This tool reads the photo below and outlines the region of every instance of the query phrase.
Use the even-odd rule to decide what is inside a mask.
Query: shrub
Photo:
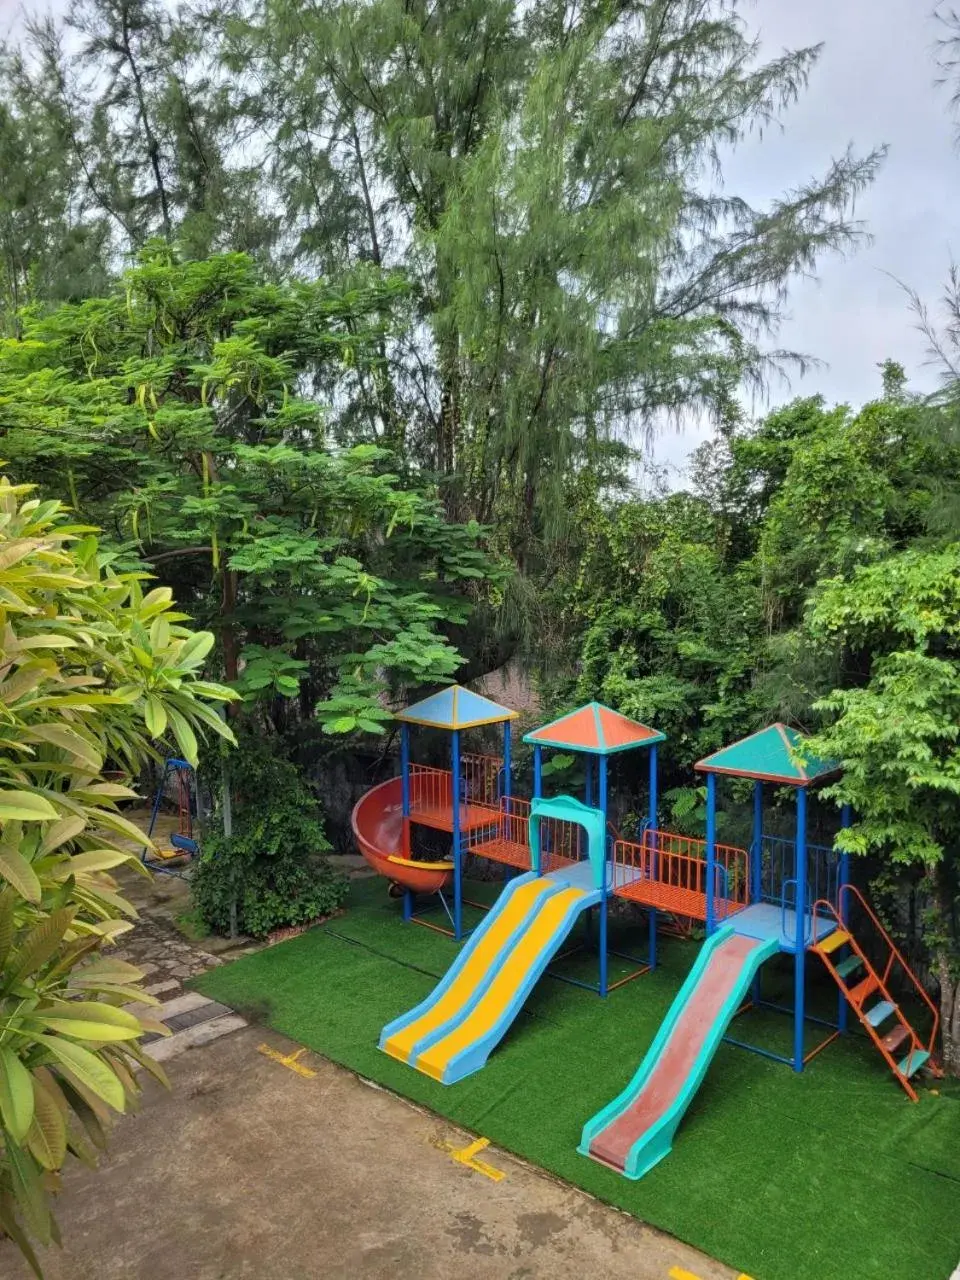
[[[183,755],[196,760],[196,732],[206,725],[221,735],[233,736],[203,699],[231,700],[231,691],[195,678],[214,641],[209,633],[192,633],[173,610],[170,589],[140,590],[145,574],[113,572],[91,529],[66,525],[59,503],[30,498],[30,485],[14,486],[0,476],[0,1231],[15,1240],[37,1276],[41,1274],[31,1241],[48,1245],[58,1238],[49,1200],[68,1153],[92,1163],[111,1111],[123,1112],[138,1096],[137,1065],[164,1077],[140,1046],[139,1037],[152,1025],[120,1007],[131,1001],[155,1004],[138,986],[142,972],[108,954],[116,937],[132,927],[135,910],[120,895],[111,871],[124,864],[140,865],[128,842],[143,846],[144,835],[118,811],[119,801],[136,796],[127,784],[153,754],[152,736],[171,730]],[[110,781],[103,772],[110,757]]]
[[[220,933],[229,932],[232,906],[236,904],[238,930],[261,938],[276,928],[303,923],[336,910],[345,898],[347,883],[322,855],[330,846],[324,834],[319,806],[296,767],[278,755],[250,730],[240,735],[240,746],[233,759],[233,833],[229,838],[209,828],[203,833],[202,854],[191,882],[197,910],[209,928]]]

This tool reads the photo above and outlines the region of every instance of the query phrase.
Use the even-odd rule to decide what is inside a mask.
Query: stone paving
[[[133,929],[118,938],[114,956],[137,966],[142,972],[144,991],[162,1001],[159,1007],[137,1004],[127,1005],[128,1010],[164,1024],[172,1034],[164,1036],[158,1031],[144,1035],[143,1042],[154,1059],[166,1062],[188,1049],[194,1048],[246,1026],[246,1021],[226,1006],[183,988],[186,981],[238,954],[256,948],[251,939],[207,939],[204,944],[191,941],[176,927],[176,916],[190,911],[189,883],[183,876],[155,873],[148,878],[126,867],[118,875],[121,893],[139,912]],[[157,825],[160,838],[168,836],[174,820],[162,814]],[[129,817],[146,829],[148,813],[135,810]]]
[[[118,939],[117,948],[112,954],[141,968],[147,988],[163,985],[163,992],[172,991],[186,980],[222,963],[220,958],[186,940],[163,913],[157,913],[142,907],[140,917],[133,930]],[[159,994],[154,989],[149,994]]]

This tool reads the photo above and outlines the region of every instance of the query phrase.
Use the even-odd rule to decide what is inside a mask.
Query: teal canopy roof
[[[696,764],[696,770],[804,787],[808,786],[822,776],[839,771],[839,764],[835,761],[808,759],[801,765],[794,754],[803,751],[804,738],[799,732],[780,723],[777,723],[717,751]]]
[[[517,712],[502,706],[483,696],[455,684],[408,707],[396,715],[398,721],[448,730],[460,730],[487,724],[501,723],[516,718]]]

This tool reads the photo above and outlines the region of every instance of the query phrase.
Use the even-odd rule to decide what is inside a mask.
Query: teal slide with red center
[[[779,950],[779,938],[757,939],[739,935],[732,926],[723,927],[706,942],[634,1077],[624,1090],[585,1125],[578,1151],[634,1180],[642,1177],[671,1151],[674,1134],[702,1081],[729,1024],[750,989],[751,982],[762,964]]]

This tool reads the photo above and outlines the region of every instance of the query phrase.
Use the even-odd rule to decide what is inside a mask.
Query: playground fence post
[[[804,1045],[805,993],[807,865],[806,830],[807,822],[806,804],[807,800],[805,788],[799,785],[796,789],[795,891],[796,895],[794,1042],[793,1069],[797,1072],[803,1071]]]
[[[400,734],[401,770],[402,853],[404,857],[410,857],[410,749],[409,726],[405,723],[401,723]],[[414,896],[412,890],[405,888],[403,896],[403,921],[410,921],[413,914]]]
[[[603,868],[600,909],[599,938],[599,995],[604,998],[607,993],[608,974],[607,933],[608,923],[607,918],[608,898],[606,845],[607,841],[608,775],[607,758],[604,754],[598,759],[599,779],[599,807],[603,816],[603,833],[602,837],[603,855]]]
[[[716,775],[708,772],[707,777],[706,847],[706,934],[708,938],[714,933],[716,925],[715,913],[714,886],[716,863]]]
[[[846,896],[842,891],[844,887],[849,881],[849,855],[842,851],[839,862],[837,885],[837,901],[841,923],[846,929],[848,910],[846,903]],[[845,1033],[848,1028],[848,1003],[842,991],[838,994],[838,1028],[841,1033]],[[852,825],[852,810],[850,804],[843,804],[841,811],[841,828],[845,829]]]
[[[452,852],[454,863],[454,930],[455,940],[460,941],[462,934],[462,868],[460,814],[460,731],[454,728],[451,733],[452,793]]]
[[[653,843],[651,854],[653,865],[652,869],[654,877],[658,879],[657,856],[657,839],[655,833],[657,829],[658,791],[658,762],[657,747],[655,743],[649,749],[648,825]],[[648,961],[651,971],[655,969],[657,960],[657,908],[651,907],[648,913],[649,936],[648,943]]]

